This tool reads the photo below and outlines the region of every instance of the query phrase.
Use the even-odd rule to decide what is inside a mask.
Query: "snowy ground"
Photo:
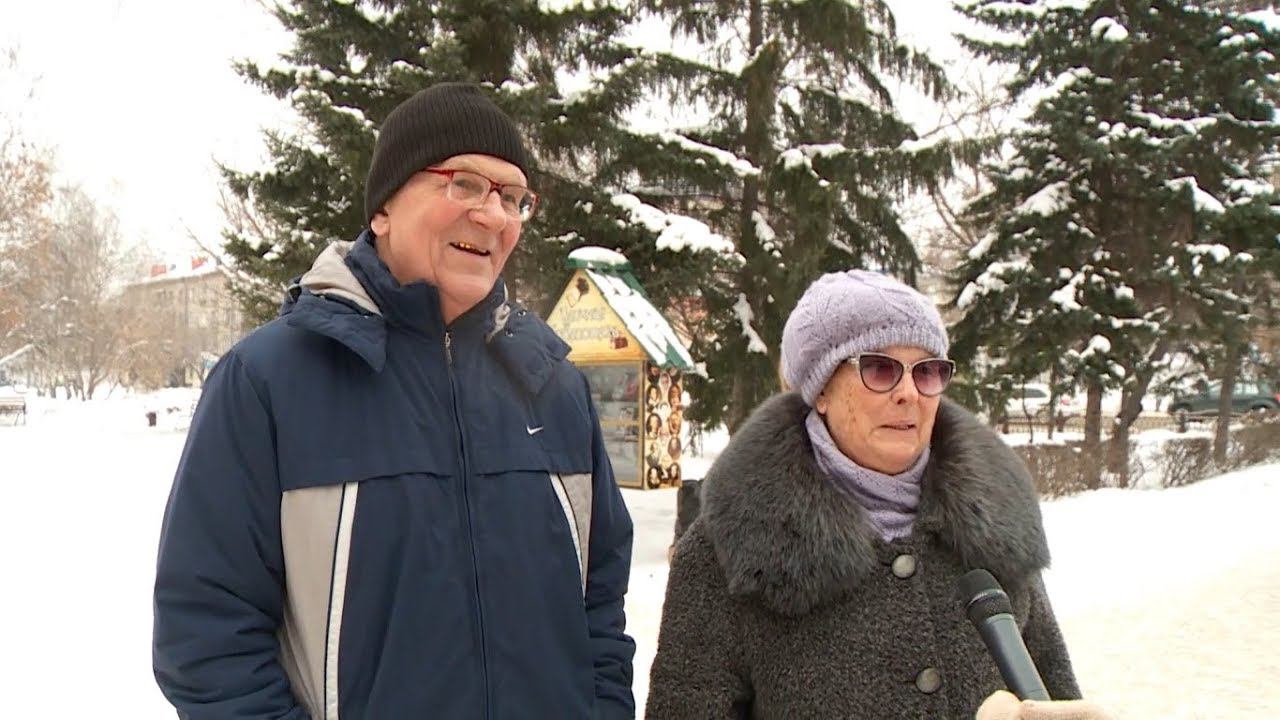
[[[1105,490],[1046,503],[1043,508],[1055,560],[1047,581],[1085,692],[1127,719],[1221,718],[1270,720],[1280,717],[1280,660],[1273,649],[1280,646],[1280,535],[1274,518],[1280,507],[1280,464],[1249,469],[1171,491]],[[8,492],[0,533],[8,576],[2,600],[6,618],[0,665],[7,690],[4,717],[64,718],[119,715],[142,720],[174,717],[151,678],[149,650],[151,617],[150,594],[159,521],[183,439],[184,415],[192,398],[179,392],[156,398],[121,397],[87,403],[33,400],[28,426],[6,427],[0,419],[0,475]],[[636,662],[636,697],[645,697],[666,580],[666,551],[674,518],[674,491],[624,491],[638,530],[627,619],[639,646]],[[159,407],[159,427],[147,428],[144,411]],[[702,459],[685,471],[688,477],[700,477],[709,458]],[[724,439],[710,435],[705,444],[713,453]]]

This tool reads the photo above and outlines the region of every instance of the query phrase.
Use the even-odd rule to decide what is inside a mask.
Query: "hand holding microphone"
[[[975,720],[1113,720],[1095,704],[1082,700],[1052,701],[1026,647],[1013,614],[1010,600],[994,577],[986,570],[978,569],[966,573],[959,581],[958,596],[964,604],[966,613],[998,666],[1002,678],[1012,693],[1001,690],[988,697],[978,710]]]
[[[988,697],[977,711],[975,720],[1112,720],[1114,719],[1094,703],[1083,700],[1059,701],[1042,701],[1020,700],[1009,692],[1001,690]]]

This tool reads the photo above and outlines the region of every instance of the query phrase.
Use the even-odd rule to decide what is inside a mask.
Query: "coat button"
[[[917,687],[922,693],[931,694],[937,691],[942,686],[942,677],[940,672],[936,668],[929,667],[921,671],[918,675],[915,682]]]
[[[915,574],[917,567],[917,563],[914,557],[910,555],[905,554],[897,556],[892,563],[891,568],[894,575],[901,579],[906,579],[911,577]]]

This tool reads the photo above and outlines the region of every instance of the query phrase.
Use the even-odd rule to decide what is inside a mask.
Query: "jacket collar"
[[[344,259],[346,265],[381,313],[390,324],[412,330],[431,338],[442,338],[446,329],[453,331],[455,335],[483,323],[484,317],[492,315],[495,309],[507,300],[504,280],[499,279],[486,297],[454,320],[447,328],[443,319],[438,288],[423,280],[402,285],[392,274],[376,250],[376,236],[366,228],[351,246]]]
[[[796,393],[786,393],[766,401],[743,426],[709,472],[703,488],[703,514],[706,530],[733,594],[758,598],[765,606],[784,615],[797,616],[845,597],[883,563],[887,549],[857,502],[839,490],[817,467],[804,423],[809,408]],[[1003,581],[1013,582],[1049,564],[1049,554],[1036,493],[1027,468],[997,435],[957,404],[944,399],[939,409],[913,537],[931,536],[957,555],[964,567],[988,569]]]
[[[280,311],[290,325],[332,338],[360,356],[375,371],[380,371],[385,365],[388,328],[400,328],[442,339],[446,329],[454,334],[454,342],[484,344],[528,391],[536,393],[550,378],[556,365],[567,356],[569,348],[545,323],[507,298],[506,285],[500,278],[489,295],[446,328],[441,316],[438,291],[423,281],[400,286],[376,252],[372,233],[366,229],[355,242],[333,242],[319,254],[311,269],[290,285]]]

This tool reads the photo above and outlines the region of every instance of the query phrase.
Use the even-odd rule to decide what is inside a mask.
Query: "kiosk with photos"
[[[622,486],[640,488],[678,487],[681,483],[681,458],[689,436],[683,420],[684,398],[684,373],[694,370],[692,357],[669,323],[648,300],[624,255],[599,247],[585,247],[571,252],[565,264],[573,273],[548,318],[549,325],[572,347],[568,358],[588,377],[616,480]]]

